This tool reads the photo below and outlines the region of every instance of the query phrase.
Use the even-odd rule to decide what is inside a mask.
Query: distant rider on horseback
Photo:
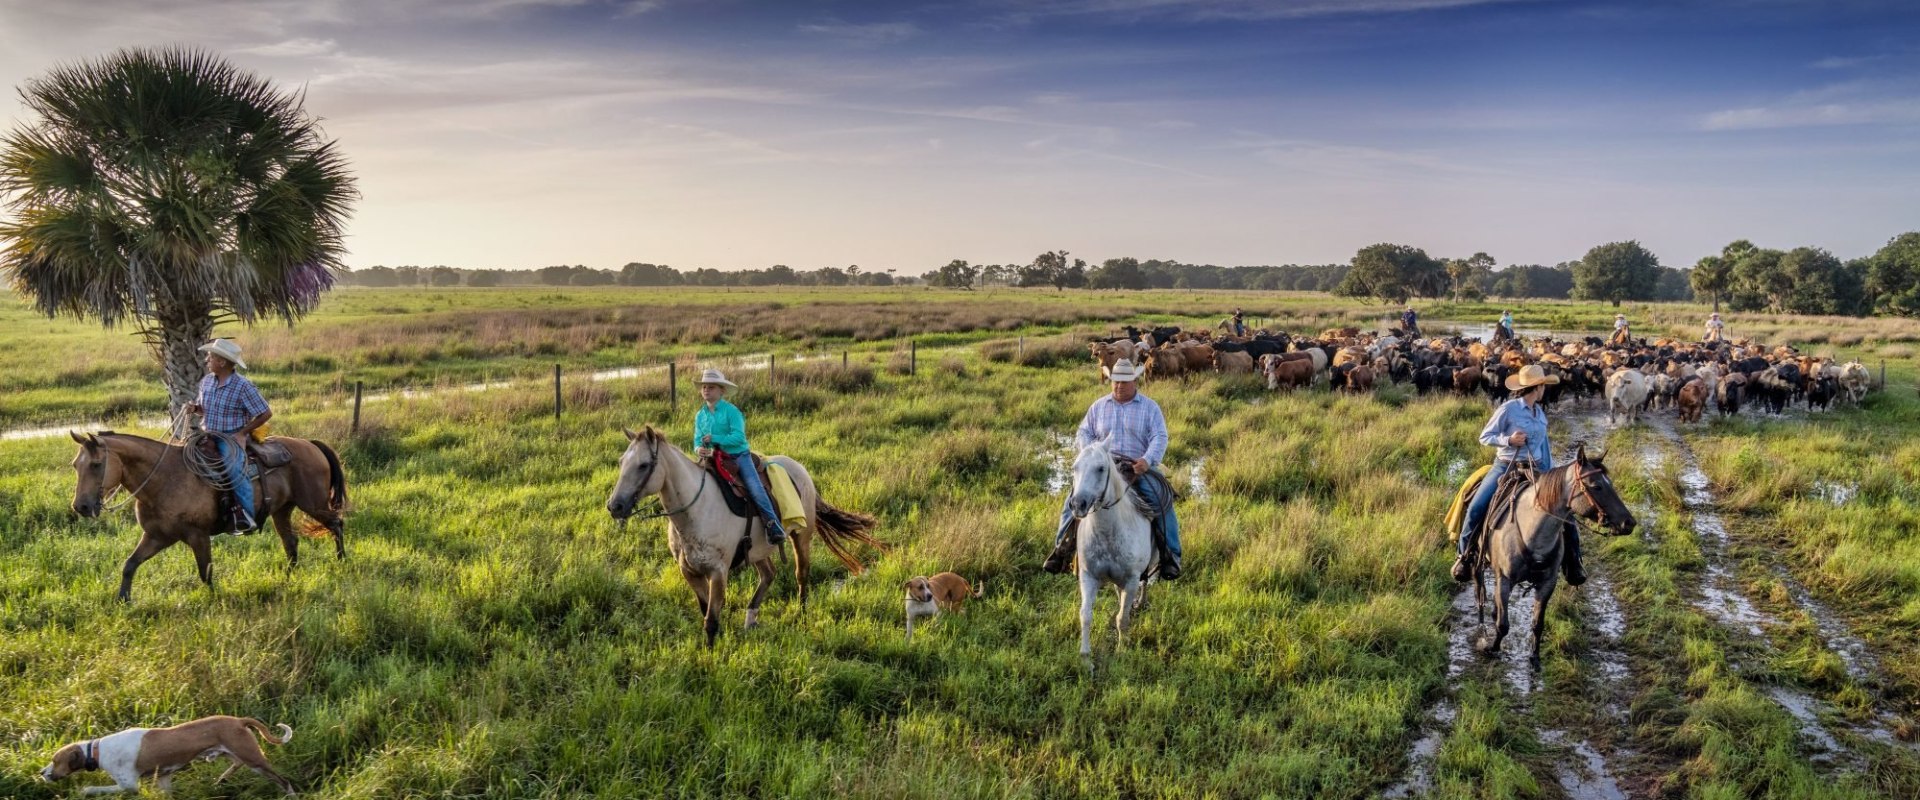
[[[1617,313],[1615,318],[1614,329],[1610,343],[1616,345],[1626,345],[1630,340],[1629,322],[1623,313]]]
[[[696,454],[701,458],[723,458],[748,491],[765,522],[768,543],[779,546],[786,537],[780,518],[753,464],[747,439],[744,416],[738,408],[723,397],[727,389],[737,387],[717,369],[705,369],[697,383],[703,404],[696,414],[694,439]]]
[[[234,533],[242,534],[256,529],[254,487],[244,474],[246,455],[246,440],[271,419],[273,413],[255,385],[235,371],[246,368],[239,345],[230,339],[217,338],[198,349],[206,354],[205,366],[209,373],[202,378],[196,401],[187,405],[185,412],[190,415],[202,415],[202,429],[218,435],[216,439],[238,508]]]
[[[1719,313],[1714,311],[1705,325],[1704,342],[1717,343],[1724,340],[1724,324]]]
[[[1159,555],[1158,577],[1168,581],[1180,577],[1180,546],[1178,524],[1171,497],[1162,495],[1163,489],[1170,493],[1170,487],[1156,470],[1165,454],[1169,434],[1162,410],[1154,401],[1138,393],[1139,368],[1122,358],[1109,369],[1113,392],[1095,401],[1086,413],[1076,435],[1079,448],[1107,438],[1116,462],[1122,462],[1137,478],[1132,488],[1146,503],[1162,510],[1152,522],[1153,544]],[[1073,515],[1068,498],[1064,498],[1056,546],[1042,567],[1050,573],[1066,573],[1075,554],[1078,522]]]
[[[1560,377],[1546,374],[1538,364],[1530,364],[1506,379],[1506,387],[1516,395],[1498,407],[1479,436],[1481,444],[1498,448],[1493,466],[1483,479],[1467,508],[1459,539],[1458,556],[1450,571],[1456,581],[1466,582],[1471,576],[1471,560],[1477,556],[1476,545],[1502,475],[1516,467],[1543,474],[1553,468],[1545,410],[1540,404],[1546,385],[1558,383]],[[1578,526],[1569,524],[1561,531],[1567,544],[1562,566],[1568,584],[1578,586],[1587,580],[1580,561]]]
[[[1408,337],[1420,337],[1420,332],[1418,322],[1418,316],[1413,306],[1407,305],[1401,316],[1401,329]]]

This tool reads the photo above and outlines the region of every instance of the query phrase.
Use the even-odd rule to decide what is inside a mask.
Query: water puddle
[[[1727,625],[1742,628],[1755,637],[1763,636],[1762,625],[1774,621],[1738,588],[1738,580],[1726,563],[1731,539],[1723,519],[1715,510],[1710,481],[1688,449],[1681,452],[1682,469],[1679,479],[1683,492],[1683,500],[1692,516],[1692,526],[1706,558],[1705,577],[1700,589],[1701,597],[1695,606]],[[1676,442],[1685,447],[1676,430],[1667,430]]]
[[[1463,482],[1470,471],[1469,462],[1463,458],[1453,458],[1447,465],[1445,469],[1445,478],[1447,485],[1457,486]]]
[[[1560,764],[1555,767],[1556,778],[1568,797],[1574,800],[1627,800],[1627,796],[1607,768],[1605,758],[1587,740],[1577,740],[1572,746],[1573,754],[1581,760],[1578,766]],[[1572,735],[1560,730],[1544,730],[1539,737],[1547,743],[1564,747]]]
[[[1072,485],[1071,468],[1072,456],[1075,449],[1074,436],[1055,431],[1048,431],[1046,444],[1040,449],[1040,453],[1048,462],[1048,472],[1046,484],[1048,493],[1053,496],[1058,496]]]
[[[1844,483],[1828,481],[1818,481],[1813,486],[1812,495],[1834,506],[1840,506],[1852,501],[1859,493],[1859,483]]]
[[[1843,752],[1843,748],[1820,723],[1814,710],[1816,700],[1783,687],[1769,687],[1766,692],[1797,721],[1801,735],[1821,748],[1825,753],[1814,756],[1815,761],[1832,760],[1833,754]]]
[[[1403,798],[1427,795],[1433,788],[1433,770],[1436,756],[1456,715],[1456,711],[1450,701],[1442,699],[1430,709],[1425,732],[1408,749],[1409,773],[1406,779],[1392,787],[1381,796],[1387,798]]]
[[[1207,502],[1211,497],[1205,472],[1207,457],[1199,455],[1188,465],[1188,496],[1196,502]]]
[[[1878,665],[1865,642],[1853,634],[1845,623],[1829,608],[1813,597],[1801,583],[1792,577],[1784,566],[1774,564],[1773,571],[1787,589],[1793,602],[1810,616],[1825,646],[1841,660],[1846,672],[1856,683],[1867,684],[1876,679]]]

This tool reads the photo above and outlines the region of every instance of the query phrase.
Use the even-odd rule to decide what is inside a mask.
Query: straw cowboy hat
[[[1109,369],[1109,379],[1114,382],[1137,382],[1140,375],[1138,368],[1129,359],[1118,359]]]
[[[706,385],[710,384],[719,385],[732,388],[737,388],[737,385],[726,378],[722,372],[717,369],[711,368],[706,368],[696,383],[696,385]]]
[[[229,339],[217,338],[197,349],[202,352],[212,353],[230,362],[240,369],[246,369],[247,365],[241,357],[241,347],[235,342]]]
[[[1558,384],[1561,380],[1559,376],[1547,374],[1543,368],[1537,364],[1529,364],[1516,373],[1507,377],[1504,384],[1508,390],[1517,392],[1537,385],[1548,384]]]

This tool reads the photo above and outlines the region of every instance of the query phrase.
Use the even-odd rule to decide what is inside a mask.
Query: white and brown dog
[[[43,781],[57,781],[77,772],[99,770],[107,773],[118,785],[86,787],[85,794],[138,792],[142,776],[153,776],[162,792],[171,792],[171,775],[199,760],[211,760],[225,755],[234,761],[216,783],[244,764],[275,782],[289,795],[295,794],[291,783],[271,768],[254,736],[255,732],[276,746],[291,741],[292,727],[279,723],[281,736],[276,740],[265,724],[256,719],[227,716],[212,716],[165,728],[133,728],[92,740],[66,745],[56,752],[50,764],[39,773]]]
[[[966,599],[982,597],[984,589],[984,582],[978,587],[970,587],[965,579],[953,572],[942,572],[931,577],[919,576],[912,578],[905,584],[906,596],[906,641],[911,642],[915,620],[921,617],[935,617],[943,610],[958,612]]]

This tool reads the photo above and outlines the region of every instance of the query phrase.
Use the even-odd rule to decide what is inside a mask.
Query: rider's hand
[[[713,453],[712,448],[706,447],[696,449],[696,454],[698,457],[703,459],[712,457]]]
[[[1523,431],[1510,435],[1509,440],[1509,444],[1516,447],[1525,446],[1527,442],[1527,434]]]
[[[205,410],[198,402],[191,402],[185,406],[185,412],[189,414],[196,415],[200,414]]]
[[[1136,475],[1144,475],[1149,469],[1148,463],[1143,459],[1135,459],[1132,464],[1133,470]]]

